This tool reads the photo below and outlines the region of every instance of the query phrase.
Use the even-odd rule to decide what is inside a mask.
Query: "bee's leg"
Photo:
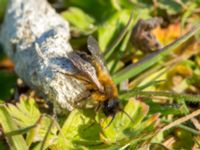
[[[101,107],[101,102],[105,101],[106,97],[105,99],[106,96],[101,93],[100,93],[96,91],[92,91],[91,95],[89,95],[89,96],[85,98],[75,102],[73,105],[75,108],[94,108],[95,110],[99,110]]]
[[[85,100],[85,99],[79,102],[80,103],[75,103],[74,106],[74,108],[82,109],[86,109],[84,108],[89,109],[93,109],[91,108],[95,109],[98,105],[95,103],[93,102],[95,101],[91,101],[91,103],[87,102],[91,99]]]
[[[101,103],[98,103],[95,108],[95,111],[98,112],[102,107]]]
[[[93,84],[89,82],[84,82],[85,87],[90,91],[94,91],[97,90],[97,87]]]

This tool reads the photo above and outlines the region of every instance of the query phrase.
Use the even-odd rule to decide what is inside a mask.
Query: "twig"
[[[194,135],[200,135],[200,131],[194,129],[185,125],[180,124],[180,125],[175,126],[179,128],[180,128],[193,134]],[[166,123],[170,123],[170,121],[161,119],[162,122]],[[193,118],[192,117],[192,119],[193,119]]]
[[[178,119],[171,123],[167,125],[158,131],[161,132],[162,132],[171,128],[178,125],[183,123],[191,119],[196,116],[200,115],[200,109],[199,109],[195,111],[190,114]]]
[[[194,125],[196,128],[196,129],[200,131],[200,123],[196,118],[192,118],[191,120]]]
[[[41,145],[40,150],[44,150],[47,139],[52,127],[54,123],[54,119],[53,119],[52,118],[49,126],[46,132],[45,137],[44,137]],[[54,118],[54,116],[52,117]]]

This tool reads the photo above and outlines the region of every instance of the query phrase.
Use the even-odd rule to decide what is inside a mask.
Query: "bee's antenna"
[[[134,121],[128,113],[122,109],[119,110],[126,115],[131,121],[133,124],[134,122]],[[106,125],[105,129],[109,127],[113,121],[115,117],[115,115],[113,115],[111,121]]]
[[[106,125],[105,129],[109,127],[113,121],[115,117],[115,115],[113,115],[111,121]]]
[[[119,110],[124,113],[131,121],[132,122],[134,123],[134,121],[128,113],[122,109]]]

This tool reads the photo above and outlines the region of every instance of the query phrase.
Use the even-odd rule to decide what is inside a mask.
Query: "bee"
[[[118,97],[118,91],[116,86],[111,78],[111,77],[105,65],[98,43],[94,37],[90,36],[89,35],[87,42],[87,47],[90,53],[90,55],[84,52],[76,51],[73,52],[69,54],[69,59],[75,67],[79,70],[79,75],[76,77],[80,79],[86,84],[87,89],[91,91],[91,98],[98,102],[103,111],[106,116],[110,116],[114,117],[116,113],[122,110]]]
[[[115,116],[118,112],[122,112],[123,113],[133,122],[134,122],[132,118],[130,117],[128,113],[123,110],[122,106],[118,97],[118,90],[111,77],[107,69],[100,50],[98,43],[94,37],[90,36],[89,36],[87,41],[87,45],[88,49],[91,54],[89,56],[86,52],[75,51],[69,54],[69,58],[72,63],[79,71],[79,75],[77,76],[76,77],[82,80],[85,84],[87,88],[87,89],[91,91],[91,98],[99,103],[99,105],[103,112],[107,117],[110,116],[112,117],[111,120],[106,127],[107,128],[112,122]]]

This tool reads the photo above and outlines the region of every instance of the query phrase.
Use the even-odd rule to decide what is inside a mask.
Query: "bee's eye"
[[[118,100],[112,99],[107,101],[108,102],[107,105],[108,108],[112,108],[118,106],[119,103]]]

